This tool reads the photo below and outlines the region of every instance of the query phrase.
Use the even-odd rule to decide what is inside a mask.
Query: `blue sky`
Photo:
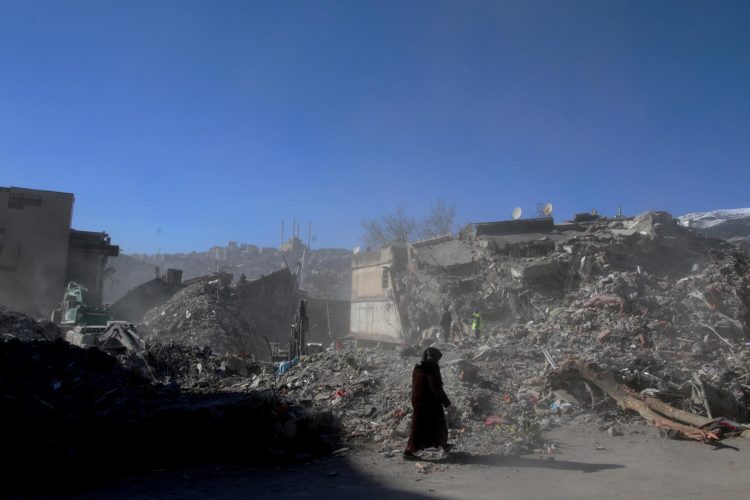
[[[561,0],[547,1],[218,1],[4,1],[0,5],[0,184],[75,192],[75,228],[108,231],[125,252],[202,250],[230,239],[270,246],[278,244],[280,220],[312,220],[317,246],[352,247],[358,243],[361,219],[389,211],[400,204],[419,217],[439,196],[456,204],[459,222],[504,219],[516,205],[531,213],[541,201],[553,201],[558,220],[594,208],[611,215],[619,204],[628,215],[652,208],[681,212],[750,206],[750,2]]]

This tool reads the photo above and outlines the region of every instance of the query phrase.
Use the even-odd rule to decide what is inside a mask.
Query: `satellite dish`
[[[553,210],[553,206],[551,203],[547,203],[543,208],[543,214],[547,217],[551,216]]]
[[[353,250],[353,254],[358,254],[361,250],[359,246],[355,246]]]
[[[517,207],[513,209],[512,213],[512,217],[515,221],[516,220],[520,218],[522,214],[522,209],[519,207]]]

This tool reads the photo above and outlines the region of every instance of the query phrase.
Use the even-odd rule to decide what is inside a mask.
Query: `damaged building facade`
[[[67,281],[75,281],[88,287],[91,305],[101,305],[103,281],[106,273],[107,258],[118,255],[119,247],[111,244],[110,237],[104,232],[77,231],[71,228],[74,200],[73,193],[56,192],[13,187],[0,187],[0,303],[9,309],[46,317],[60,303]]]
[[[564,238],[559,229],[576,229],[575,225],[556,226],[551,217],[534,219],[501,221],[469,224],[456,238],[448,235],[409,244],[397,244],[377,250],[354,255],[352,261],[351,337],[358,340],[403,343],[435,326],[441,310],[447,306],[455,309],[456,305],[445,299],[446,292],[451,288],[457,295],[476,296],[478,280],[473,276],[477,271],[477,263],[481,255],[498,255],[514,263],[508,270],[511,277],[526,281],[542,280],[556,271],[556,267],[542,258],[555,251],[557,240]],[[475,300],[463,308],[478,306]]]
[[[404,337],[402,321],[397,305],[393,274],[404,272],[408,259],[408,249],[406,245],[395,245],[378,250],[352,255],[352,285],[350,327],[351,336],[362,340],[400,343]]]

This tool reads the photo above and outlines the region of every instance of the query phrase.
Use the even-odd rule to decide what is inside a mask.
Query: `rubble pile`
[[[62,337],[60,329],[55,323],[45,320],[38,322],[32,318],[22,313],[7,311],[0,307],[0,336],[3,340],[18,339],[23,341],[40,340],[54,340]]]
[[[488,338],[479,342],[464,338],[455,343],[436,341],[433,345],[443,351],[442,367],[445,389],[454,404],[446,411],[451,435],[458,449],[478,453],[508,453],[544,449],[541,432],[564,420],[607,430],[626,418],[613,399],[582,380],[565,378],[557,368],[570,358],[596,363],[638,393],[659,398],[682,410],[707,417],[722,417],[741,422],[750,422],[750,352],[743,343],[743,326],[734,319],[741,304],[735,293],[747,277],[735,271],[736,261],[728,255],[672,283],[644,272],[615,272],[591,282],[554,307],[541,310],[542,319],[506,328],[492,324]],[[427,339],[402,351],[381,348],[351,349],[310,355],[275,379],[257,373],[250,383],[256,387],[279,387],[304,405],[330,410],[341,420],[347,438],[355,442],[374,444],[388,454],[402,448],[409,429],[411,371],[423,349],[434,340]]]
[[[711,262],[710,251],[726,251],[726,245],[716,240],[709,240],[679,227],[668,213],[650,212],[631,220],[607,220],[585,227],[562,228],[543,234],[475,237],[467,234],[460,240],[412,249],[413,257],[407,272],[398,277],[399,309],[414,339],[425,336],[427,330],[435,327],[443,306],[450,305],[456,316],[466,325],[474,309],[480,309],[484,320],[490,327],[507,328],[514,324],[540,320],[546,316],[545,309],[566,305],[566,300],[581,287],[615,272],[645,272],[667,279],[671,283],[690,272],[693,264]],[[447,244],[462,245],[464,249],[443,256],[437,264],[433,258],[439,248]]]
[[[145,468],[173,460],[255,455],[280,450],[318,450],[338,428],[351,445],[373,446],[389,457],[401,451],[409,434],[411,373],[424,348],[431,345],[444,352],[440,363],[446,391],[453,404],[446,411],[450,437],[458,450],[484,455],[554,449],[543,440],[543,431],[563,421],[616,433],[616,424],[628,418],[623,408],[652,416],[655,407],[698,423],[692,427],[651,419],[679,435],[701,440],[718,439],[718,430],[699,428],[709,420],[721,417],[740,423],[750,422],[750,296],[750,264],[744,254],[725,243],[696,235],[678,226],[668,214],[656,212],[630,219],[594,220],[586,225],[557,226],[545,234],[462,234],[460,239],[443,238],[408,247],[408,263],[388,270],[392,286],[383,295],[396,306],[408,343],[400,346],[359,347],[337,338],[329,350],[280,363],[265,362],[270,346],[265,340],[286,341],[299,296],[297,279],[287,268],[254,281],[203,280],[187,285],[162,304],[146,312],[140,332],[149,342],[145,353],[126,352],[115,358],[95,349],[85,351],[61,342],[34,341],[59,336],[57,328],[17,314],[0,312],[0,355],[0,410],[16,433],[6,433],[1,444],[5,456],[15,457],[8,467],[48,467],[73,457],[71,464],[103,468],[112,452],[99,437],[115,429],[123,454]],[[446,305],[453,315],[450,338],[440,338],[438,323]],[[474,310],[481,312],[481,336],[476,339],[469,325]]]
[[[184,463],[285,459],[329,450],[336,442],[324,436],[335,435],[336,423],[330,414],[315,414],[278,397],[271,391],[239,392],[224,391],[198,392],[152,383],[118,364],[117,359],[94,348],[85,350],[61,341],[25,342],[11,340],[0,343],[0,410],[6,431],[0,437],[0,447],[3,451],[0,465],[5,472],[4,489],[29,491],[48,487],[59,493],[64,485],[73,488],[117,474]],[[44,470],[46,480],[42,485],[32,479]]]
[[[676,404],[679,408],[704,415],[714,413],[734,420],[747,421],[750,417],[750,393],[747,385],[750,378],[750,353],[744,344],[748,330],[748,322],[742,318],[742,290],[748,279],[746,270],[736,273],[736,260],[730,258],[715,262],[672,283],[644,273],[613,273],[580,290],[566,308],[554,309],[545,320],[516,328],[514,335],[529,340],[532,344],[547,348],[557,360],[572,356],[585,361],[593,362],[613,373],[620,374],[630,387]],[[709,391],[708,399],[698,393]]]
[[[116,319],[137,323],[141,321],[145,313],[150,310],[163,304],[179,291],[180,286],[168,284],[166,280],[159,278],[155,278],[139,285],[125,294],[110,307],[110,314]]]
[[[218,355],[208,347],[197,347],[174,343],[150,343],[145,353],[126,352],[116,356],[122,366],[144,377],[165,385],[173,385],[194,390],[207,388],[212,390],[230,386],[235,379],[241,379],[272,369],[269,363],[258,362],[252,357],[226,354]]]
[[[149,341],[159,343],[176,343],[198,347],[208,346],[216,353],[250,353],[261,356],[267,352],[267,345],[263,337],[286,339],[288,335],[288,325],[294,309],[297,291],[295,278],[287,268],[254,281],[240,280],[233,285],[221,280],[194,283],[182,289],[162,305],[148,311],[144,317],[143,337]]]
[[[465,240],[465,251],[456,251],[456,239],[446,251],[428,253],[418,246],[405,272],[396,278],[393,295],[405,327],[417,344],[402,358],[389,349],[364,349],[318,354],[302,360],[274,382],[306,404],[328,408],[339,417],[349,438],[374,443],[386,451],[400,448],[408,431],[410,372],[423,347],[432,342],[445,353],[441,362],[446,389],[455,404],[447,411],[451,434],[461,448],[474,452],[511,452],[540,446],[539,432],[560,419],[606,428],[625,418],[617,403],[593,384],[563,376],[559,368],[569,358],[595,364],[637,393],[658,398],[678,409],[710,418],[719,416],[742,422],[750,420],[750,352],[745,345],[750,325],[749,269],[745,256],[720,241],[706,239],[679,228],[666,213],[649,213],[632,220],[601,221],[582,230],[560,231],[509,249],[486,237]],[[452,310],[460,339],[451,344],[437,337],[441,308],[448,303]],[[467,320],[475,308],[483,314],[482,340],[471,339]],[[252,382],[263,388],[274,381]]]
[[[387,454],[402,451],[410,429],[411,402],[411,371],[421,357],[422,346],[414,346],[406,349],[365,348],[326,352],[303,357],[301,362],[277,377],[260,374],[247,383],[259,387],[274,387],[305,406],[331,411],[341,422],[345,437],[351,444],[374,445]],[[460,345],[445,343],[433,344],[445,353],[441,364],[445,389],[452,401],[452,406],[447,409],[447,418],[452,441],[457,444],[457,448],[475,453],[515,453],[539,448],[541,425],[534,408],[541,396],[544,380],[541,375],[545,367],[536,359],[525,361],[523,354],[507,347],[497,348],[465,342]],[[549,424],[549,417],[541,419],[544,426]]]
[[[236,352],[251,349],[249,332],[250,326],[242,323],[231,303],[232,289],[217,282],[211,283],[200,283],[184,288],[163,305],[147,312],[144,318],[144,326],[143,335],[145,339],[163,342],[176,342],[181,344],[201,347],[208,346],[217,351]]]

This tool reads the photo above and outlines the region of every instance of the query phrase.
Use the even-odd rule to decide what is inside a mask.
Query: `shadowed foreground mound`
[[[0,435],[1,464],[5,479],[1,488],[10,492],[71,492],[87,488],[94,483],[124,474],[168,466],[208,462],[286,461],[328,451],[335,445],[336,423],[330,414],[312,414],[279,398],[271,391],[194,393],[170,386],[155,385],[121,367],[113,357],[95,349],[84,350],[62,342],[23,342],[13,340],[0,343],[0,411],[3,416],[3,431]]]

